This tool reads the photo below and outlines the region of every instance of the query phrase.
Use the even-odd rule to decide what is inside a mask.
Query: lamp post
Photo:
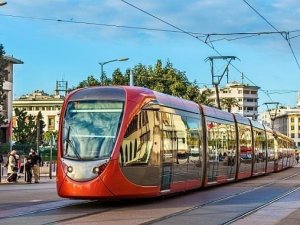
[[[8,3],[5,1],[0,1],[0,6],[2,6]]]
[[[101,67],[101,74],[100,78],[101,82],[101,85],[103,85],[104,75],[103,67],[104,65],[112,62],[121,61],[126,61],[130,58],[122,58],[118,59],[115,59],[103,62],[99,62],[99,63]]]

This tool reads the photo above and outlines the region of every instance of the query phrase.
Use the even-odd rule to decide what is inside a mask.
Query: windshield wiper
[[[73,141],[70,138],[70,132],[71,126],[68,127],[67,135],[65,140],[67,144],[66,145],[66,154],[68,151],[69,144],[71,148],[72,148],[73,152],[77,158],[78,160],[82,160],[82,159],[75,146]]]

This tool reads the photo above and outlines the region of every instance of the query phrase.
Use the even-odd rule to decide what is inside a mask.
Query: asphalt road
[[[128,200],[108,202],[109,201],[93,201],[64,199],[57,196],[55,184],[55,179],[44,178],[37,184],[26,184],[22,182],[15,184],[0,183],[0,224],[29,224],[33,225],[50,224],[103,224],[107,225],[112,224],[170,224],[174,225],[179,224],[203,224],[207,225],[226,224],[244,225],[251,224],[269,225],[274,224],[281,224],[300,207],[300,167],[295,167],[284,171],[252,179],[248,179],[244,181],[201,190],[193,191],[170,197],[144,200]],[[290,224],[299,224],[289,220]]]

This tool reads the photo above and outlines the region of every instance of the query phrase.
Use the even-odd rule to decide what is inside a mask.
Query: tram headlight
[[[108,164],[107,162],[98,167],[94,167],[92,171],[94,174],[99,174],[99,175],[104,171]]]
[[[73,171],[73,167],[72,166],[68,166],[67,168],[67,172],[70,173],[74,172]]]
[[[94,167],[92,171],[93,171],[94,174],[98,174],[100,170],[99,167]]]

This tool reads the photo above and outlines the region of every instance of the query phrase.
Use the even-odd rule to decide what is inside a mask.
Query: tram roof
[[[201,106],[203,110],[204,115],[207,116],[219,119],[226,120],[231,122],[235,121],[234,120],[233,114],[222,110],[204,105],[201,105]]]
[[[256,128],[264,130],[265,129],[263,125],[257,121],[250,120],[253,127]]]
[[[180,98],[169,95],[162,93],[154,91],[153,92],[154,94],[158,103],[158,104],[163,105],[169,107],[178,109],[195,113],[200,114],[199,105],[194,102]]]

